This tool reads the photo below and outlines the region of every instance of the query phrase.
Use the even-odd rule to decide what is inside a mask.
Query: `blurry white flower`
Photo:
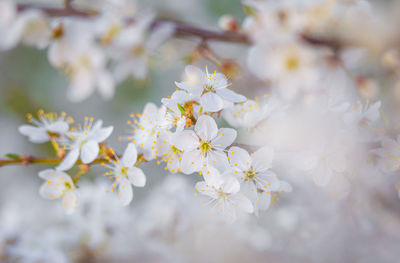
[[[205,112],[217,112],[223,109],[224,105],[224,100],[231,102],[243,102],[247,99],[243,95],[242,96],[227,88],[232,84],[228,84],[228,80],[224,74],[214,71],[213,75],[208,72],[208,68],[203,72],[195,66],[189,65],[185,67],[185,77],[183,82],[174,82],[178,87],[188,92],[193,98],[198,99],[200,104]]]
[[[383,137],[381,141],[381,146],[383,147],[375,151],[379,154],[380,158],[381,156],[380,163],[381,168],[385,171],[394,172],[400,169],[400,136],[398,136],[396,141],[388,137]]]
[[[1,37],[0,46],[0,50],[6,50],[12,48],[17,45],[20,39],[22,30],[23,30],[23,25],[22,21],[18,19],[17,10],[14,1],[2,0],[0,3],[0,33]]]
[[[137,114],[139,121],[136,118],[134,114],[131,114],[132,119],[127,122],[132,128],[131,132],[134,136],[128,136],[128,140],[132,141],[139,147],[141,152],[143,153],[146,160],[152,160],[156,155],[156,148],[157,138],[161,130],[166,130],[164,123],[165,121],[166,108],[164,107],[157,108],[155,104],[151,103],[147,103],[144,109],[142,114]]]
[[[166,162],[167,166],[166,168],[172,173],[175,173],[181,171],[180,166],[181,168],[181,163],[183,151],[177,148],[173,143],[177,135],[169,131],[165,131],[160,134],[157,144],[158,150],[157,155],[161,157],[164,162]],[[179,139],[180,138],[176,138],[178,141]]]
[[[356,107],[352,107],[349,112],[348,112],[344,115],[344,119],[345,123],[352,126],[361,127],[370,126],[376,122],[380,117],[380,112],[381,102],[379,101],[373,104],[366,103],[364,106],[361,102],[362,101],[357,101],[357,105]]]
[[[20,133],[24,135],[29,137],[29,140],[33,143],[43,143],[49,141],[51,138],[51,136],[59,137],[63,137],[68,131],[69,127],[69,123],[64,112],[59,115],[56,113],[45,113],[42,111],[38,111],[38,121],[32,115],[28,114],[28,121],[35,125],[21,125],[18,129]]]
[[[65,138],[60,142],[64,145],[64,149],[70,150],[69,152],[64,158],[62,162],[58,165],[56,169],[60,171],[64,171],[70,169],[76,162],[80,156],[82,163],[86,164],[90,163],[95,160],[99,152],[99,144],[108,138],[111,134],[113,130],[113,126],[106,127],[102,127],[102,121],[100,120],[96,121],[93,125],[93,118],[86,117],[83,127],[79,125],[77,130],[72,130],[66,134]]]
[[[285,99],[291,100],[301,91],[308,91],[314,89],[319,76],[318,67],[316,60],[318,52],[302,44],[294,42],[283,42],[285,43],[280,43],[264,45],[256,45],[251,48],[248,55],[248,65],[250,70],[258,77],[264,80],[272,81],[273,85],[276,85],[281,96]]]
[[[174,145],[179,149],[183,151],[181,166],[182,173],[190,174],[197,171],[201,171],[204,167],[213,166],[219,169],[225,169],[228,165],[227,157],[224,151],[226,147],[232,144],[236,138],[237,133],[234,129],[228,128],[224,128],[218,129],[216,122],[211,116],[203,115],[199,117],[193,130],[185,130],[176,134]]]
[[[77,205],[77,194],[78,196],[77,190],[72,180],[69,175],[63,172],[49,169],[39,172],[39,177],[47,181],[40,187],[40,195],[44,198],[53,200],[55,199],[62,198],[62,204],[68,214],[72,213],[75,209]]]
[[[45,48],[49,43],[51,39],[52,35],[52,31],[48,22],[48,19],[46,15],[40,11],[36,10],[28,10],[22,13],[19,18],[22,22],[24,26],[22,33],[21,38],[22,43],[31,46],[33,46],[39,49]]]
[[[132,185],[139,187],[143,187],[146,182],[146,178],[142,170],[135,166],[137,159],[137,152],[136,147],[133,143],[129,143],[122,156],[120,160],[116,155],[116,160],[110,161],[112,165],[103,164],[107,167],[111,169],[111,171],[105,174],[114,176],[115,182],[113,185],[112,191],[114,192],[116,187],[118,187],[118,196],[121,202],[124,206],[129,204],[133,198],[133,194]]]
[[[97,89],[105,100],[113,97],[115,86],[114,79],[110,73],[106,68],[106,58],[103,50],[93,44],[88,46],[81,46],[75,49],[66,60],[63,67],[64,71],[69,77],[70,81],[68,92],[68,98],[73,102],[79,102],[86,99]]]
[[[225,109],[223,112],[223,116],[226,121],[232,126],[237,128],[241,128],[250,129],[255,128],[259,123],[267,119],[272,118],[277,118],[281,116],[285,108],[282,103],[272,99],[267,102],[259,102],[252,100],[247,100],[246,102],[234,105],[233,107]]]
[[[111,47],[110,45],[110,55],[114,61],[113,65],[114,69],[113,73],[117,81],[120,82],[128,77],[132,76],[136,78],[142,79],[146,77],[148,71],[149,55],[155,52],[156,49],[172,35],[173,31],[173,26],[167,23],[159,25],[150,32],[150,27],[153,20],[153,15],[144,15],[146,16],[136,17],[133,23],[123,28],[114,39]]]
[[[206,181],[198,182],[195,187],[195,190],[201,194],[206,196],[206,200],[204,202],[204,206],[209,206],[213,209],[225,216],[228,220],[232,221],[236,220],[236,211],[239,210],[248,213],[253,213],[254,209],[252,204],[248,198],[244,195],[240,193],[240,183],[234,178],[230,176],[226,175],[221,175],[214,167],[209,167],[204,175]]]

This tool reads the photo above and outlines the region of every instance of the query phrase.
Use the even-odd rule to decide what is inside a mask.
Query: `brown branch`
[[[216,41],[237,43],[250,44],[250,40],[248,38],[245,34],[211,30],[204,29],[182,23],[177,21],[173,21],[164,19],[160,19],[153,22],[150,28],[155,28],[160,25],[164,23],[173,23],[175,28],[175,34],[179,36],[192,36],[200,38],[203,40],[212,40]],[[61,17],[66,16],[89,17],[94,17],[98,14],[95,12],[86,11],[73,8],[69,3],[68,8],[52,7],[46,7],[37,5],[25,4],[18,4],[18,11],[23,11],[29,9],[39,9],[45,13],[50,16],[56,16]]]
[[[28,155],[20,155],[20,157],[19,158],[11,159],[0,159],[0,167],[7,165],[23,165],[25,166],[31,164],[59,164],[64,159],[60,158],[46,158],[36,157]],[[102,157],[103,158],[98,158],[96,159],[92,162],[86,165],[88,165],[105,163],[109,162],[107,161],[114,158],[110,158]],[[146,161],[142,154],[138,154],[138,159],[136,165],[138,165],[141,163]],[[81,160],[79,160],[74,164],[77,165],[81,165],[83,164]]]

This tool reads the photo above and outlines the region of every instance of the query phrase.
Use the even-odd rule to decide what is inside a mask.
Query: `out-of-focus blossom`
[[[75,209],[78,203],[77,199],[78,197],[77,190],[72,180],[69,175],[63,172],[50,169],[39,172],[39,177],[47,181],[43,183],[40,189],[40,195],[44,198],[53,200],[55,199],[62,198],[62,204],[68,214],[72,213]]]
[[[209,206],[213,209],[220,213],[224,216],[229,220],[234,221],[236,218],[236,209],[248,213],[253,213],[254,209],[253,205],[248,198],[240,193],[240,183],[234,178],[230,176],[226,175],[221,175],[216,168],[209,167],[204,175],[205,181],[196,183],[196,191],[203,195],[208,196],[204,202],[203,206]]]

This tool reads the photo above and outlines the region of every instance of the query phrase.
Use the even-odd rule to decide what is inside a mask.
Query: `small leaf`
[[[20,159],[20,155],[18,154],[12,153],[9,153],[5,154],[6,157],[10,159]]]
[[[243,5],[244,11],[247,15],[254,16],[256,15],[256,11],[251,7],[247,5],[244,5],[244,7]]]
[[[182,105],[178,104],[177,105],[178,107],[181,112],[181,113],[185,115],[186,113],[186,111]]]

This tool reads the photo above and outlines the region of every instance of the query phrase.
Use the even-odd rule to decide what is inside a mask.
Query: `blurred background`
[[[209,218],[200,208],[200,204],[194,195],[193,187],[199,176],[167,175],[162,167],[151,163],[142,166],[148,180],[145,188],[134,188],[134,199],[130,206],[122,207],[104,190],[111,183],[98,176],[104,171],[99,167],[94,168],[82,179],[82,204],[76,214],[66,216],[57,202],[43,200],[37,192],[42,181],[36,174],[49,166],[40,165],[0,167],[0,262],[205,262],[397,262],[400,257],[400,201],[394,188],[396,178],[389,176],[382,178],[369,178],[363,191],[357,191],[345,200],[338,200],[322,188],[304,182],[304,178],[289,172],[282,177],[293,185],[294,191],[285,195],[266,212],[257,217],[249,216],[231,224]],[[102,119],[105,125],[114,125],[114,131],[108,144],[120,152],[125,144],[118,141],[117,137],[126,133],[128,128],[125,123],[131,112],[141,112],[147,101],[160,105],[161,98],[168,96],[175,90],[174,81],[180,80],[185,64],[185,58],[199,42],[194,38],[174,38],[166,43],[152,58],[149,74],[145,80],[129,79],[117,87],[113,100],[103,101],[97,93],[82,103],[74,104],[65,99],[67,80],[58,71],[49,65],[46,52],[20,46],[10,51],[0,53],[0,156],[10,153],[20,153],[38,156],[53,156],[51,145],[32,144],[16,130],[26,122],[26,113],[36,113],[39,109],[55,112],[65,111],[78,122],[83,121],[84,116],[92,116],[96,119]],[[224,14],[232,14],[241,22],[245,15],[240,0],[163,0],[137,1],[141,9],[155,10],[159,16],[171,18],[210,28],[217,28],[219,17]],[[211,43],[215,51],[222,50],[225,58],[235,58],[240,65],[245,65],[246,49],[240,45]],[[249,79],[247,70],[243,67],[241,76],[236,79],[232,88],[250,97],[257,94],[258,82]],[[62,1],[32,1],[23,2],[60,5]],[[199,60],[196,65],[201,66],[207,63]]]

